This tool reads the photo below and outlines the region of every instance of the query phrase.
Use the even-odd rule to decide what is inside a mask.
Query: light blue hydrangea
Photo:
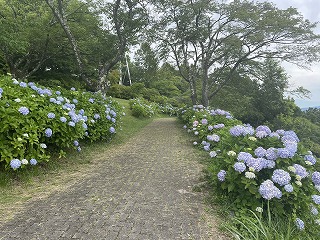
[[[106,115],[106,119],[109,120],[111,120],[111,116],[110,115]]]
[[[314,203],[319,205],[320,203],[320,196],[318,195],[313,195],[311,196]]]
[[[75,147],[79,146],[79,143],[76,139],[74,142],[74,146],[77,146]]]
[[[320,172],[317,171],[313,173],[312,176],[312,180],[315,185],[320,185]]]
[[[110,127],[109,130],[111,134],[112,132],[112,134],[116,132],[115,128],[114,127]]]
[[[76,89],[73,87],[70,88],[71,91],[75,91]]]
[[[213,126],[211,125],[209,125],[208,128],[209,131],[212,131],[213,130]]]
[[[294,164],[293,167],[294,167],[296,171],[295,173],[301,177],[302,178],[304,178],[308,176],[309,175],[306,169],[302,166],[298,164]]]
[[[45,131],[45,136],[47,137],[51,137],[53,132],[51,128],[46,128]]]
[[[88,127],[86,123],[83,123],[82,126],[86,131]]]
[[[30,159],[29,163],[30,161],[30,165],[36,165],[37,164],[37,160],[33,158],[31,159]]]
[[[272,198],[276,198],[280,199],[282,197],[282,193],[274,184],[271,180],[265,180],[259,187],[259,192],[262,197],[268,200],[271,200]]]
[[[98,114],[94,114],[94,119],[99,119],[100,117],[100,115]]]
[[[209,156],[210,154],[211,159],[212,158],[217,156],[217,153],[214,151],[210,151]]]
[[[210,135],[208,135],[207,138],[208,142],[209,141],[219,142],[220,141],[220,137],[218,135],[214,134]]]
[[[56,94],[59,95],[62,93],[60,91],[56,91]]]
[[[265,131],[257,131],[255,135],[256,137],[260,139],[264,138],[268,136],[268,133]]]
[[[206,145],[203,147],[205,151],[210,151],[210,145]]]
[[[85,111],[84,109],[80,109],[79,112],[80,115],[84,115]]]
[[[277,169],[275,170],[274,170],[271,179],[272,177],[272,181],[280,185],[281,186],[283,186],[289,184],[291,180],[291,177],[289,173],[281,169]]]
[[[245,162],[245,163],[249,168],[252,167],[255,171],[259,172],[260,171],[266,166],[265,159],[263,158],[256,158],[250,157],[252,158],[248,158]]]
[[[266,133],[267,135],[271,134],[271,131],[269,127],[264,125],[261,125],[257,127],[256,130],[257,132],[262,131]]]
[[[225,170],[220,170],[217,175],[219,181],[223,182],[225,180],[226,172]]]
[[[20,107],[18,111],[23,115],[25,115],[29,114],[30,111],[29,110],[27,107]]]
[[[277,154],[279,158],[289,158],[291,155],[290,151],[288,149],[284,148],[278,148],[277,150]]]
[[[50,120],[51,119],[55,118],[55,114],[51,112],[47,114],[47,116]]]
[[[242,161],[246,162],[253,157],[252,156],[250,153],[244,152],[239,152],[238,157],[237,155],[237,159],[238,161]]]
[[[79,145],[77,148],[78,153],[79,152],[81,151],[81,147]]]
[[[225,126],[222,122],[221,124],[217,124],[213,126],[215,129],[218,129],[226,127]]]
[[[20,87],[26,88],[28,86],[27,83],[23,82],[20,82],[19,86],[20,84]]]
[[[18,159],[12,159],[10,162],[10,164],[11,168],[15,170],[16,169],[18,169],[21,165],[21,161]]]
[[[116,117],[117,115],[117,113],[113,110],[111,110],[110,113],[113,117]]]
[[[202,119],[201,122],[203,125],[207,125],[208,124],[208,120],[206,119]]]
[[[71,121],[69,121],[68,124],[70,126],[75,127],[75,122]]]
[[[265,168],[272,169],[274,168],[276,164],[275,161],[271,160],[265,160]]]
[[[0,89],[0,94],[4,93],[3,92],[3,89],[1,87]]]
[[[280,139],[280,135],[278,133],[274,132],[270,133],[269,136],[271,138],[275,138]]]
[[[67,120],[65,117],[60,117],[60,121],[64,123],[68,121]]]
[[[246,169],[246,165],[242,162],[236,162],[234,165],[235,172],[236,171],[240,173],[244,172]]]
[[[299,230],[303,230],[304,228],[304,223],[300,218],[296,218],[295,223],[297,227]]]
[[[315,164],[317,160],[316,159],[313,155],[306,155],[305,157],[304,155],[304,160],[307,161],[311,162],[312,166],[313,165]]]
[[[265,157],[269,160],[273,160],[273,161],[277,159],[278,155],[277,157],[277,149],[272,147],[270,149],[269,147],[266,151],[266,153]]]
[[[317,208],[313,205],[311,205],[310,208],[310,212],[314,215],[318,215],[319,213]]]
[[[73,99],[73,103],[76,104],[78,103],[78,100],[77,99]]]
[[[257,157],[261,158],[265,156],[267,152],[263,147],[260,147],[256,148],[254,152]]]
[[[88,101],[91,103],[94,103],[95,100],[92,98],[91,97]]]
[[[111,118],[111,122],[116,123],[116,119],[115,118]]]
[[[290,193],[293,192],[293,186],[290,184],[286,184],[284,187],[285,191]]]
[[[231,128],[230,129],[229,131],[232,136],[238,137],[242,135],[243,131],[243,129],[244,127],[240,125],[236,125],[238,126],[235,126]]]

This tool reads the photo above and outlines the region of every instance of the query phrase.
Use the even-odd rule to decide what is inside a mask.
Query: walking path
[[[86,176],[63,192],[53,194],[47,198],[37,200],[28,205],[24,211],[18,214],[11,220],[0,227],[0,239],[40,239],[44,240],[53,239],[143,239],[200,239],[225,239],[215,230],[215,226],[209,228],[204,216],[203,205],[203,197],[201,193],[192,192],[192,187],[199,182],[201,166],[196,160],[196,154],[173,117],[155,120],[132,138],[127,143],[120,146],[114,151],[103,157],[105,161],[97,165],[90,175]]]

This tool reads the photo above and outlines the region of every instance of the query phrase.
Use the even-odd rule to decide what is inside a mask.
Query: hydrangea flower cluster
[[[271,180],[267,180],[263,182],[262,182],[259,188],[259,192],[263,198],[268,199],[266,200],[271,200],[272,198],[276,198],[280,199],[282,197],[282,193],[274,184]]]

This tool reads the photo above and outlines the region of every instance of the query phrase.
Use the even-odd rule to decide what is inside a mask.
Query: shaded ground
[[[192,187],[198,183],[202,165],[198,164],[196,154],[186,139],[182,131],[173,118],[156,119],[126,143],[107,152],[108,154],[101,156],[105,161],[96,165],[90,174],[86,174],[76,182],[62,191],[54,193],[46,198],[33,201],[11,220],[3,224],[0,228],[0,239],[140,239],[226,239],[216,229],[216,224],[213,219],[207,218],[204,209],[202,193],[192,192]]]

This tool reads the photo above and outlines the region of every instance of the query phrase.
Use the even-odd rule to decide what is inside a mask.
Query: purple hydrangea
[[[111,118],[111,122],[116,123],[116,119],[115,118]]]
[[[208,128],[209,131],[212,131],[213,130],[213,126],[211,125],[209,125]]]
[[[291,177],[289,173],[281,169],[278,169],[274,170],[274,171],[272,175],[272,181],[279,184],[281,186],[283,186],[289,184],[291,180]]]
[[[86,123],[83,123],[82,126],[86,131],[88,127]]]
[[[269,134],[269,137],[273,138],[272,137],[279,139],[280,139],[280,135],[278,133],[274,132],[273,132]]]
[[[59,95],[62,93],[60,91],[56,91],[56,94]]]
[[[111,110],[110,113],[113,117],[116,117],[117,115],[117,113],[113,110]]]
[[[95,99],[91,98],[88,100],[90,103],[94,103],[94,100]]]
[[[30,159],[29,163],[30,161],[30,165],[36,165],[37,164],[37,160],[33,158],[31,159]]]
[[[21,161],[18,159],[14,159],[10,161],[10,165],[13,170],[14,168],[14,170],[19,168],[21,165]]]
[[[265,156],[267,152],[264,148],[260,147],[259,147],[257,148],[256,148],[254,152],[257,157],[261,158]]]
[[[246,169],[246,165],[244,163],[240,162],[236,162],[234,165],[235,172],[236,171],[240,173],[244,172]]]
[[[84,115],[85,111],[84,109],[80,109],[79,112],[80,115]]]
[[[226,172],[225,170],[220,170],[217,175],[219,181],[223,182],[225,180]]]
[[[317,160],[316,159],[313,155],[306,155],[304,158],[305,162],[306,161],[312,162],[311,163],[313,166],[315,164]]]
[[[308,176],[309,175],[306,169],[302,166],[298,164],[294,164],[293,167],[294,167],[296,171],[295,173],[301,177],[302,178],[304,178]]]
[[[320,185],[320,172],[317,172],[317,171],[313,173],[312,176],[312,180],[315,185]]]
[[[47,116],[50,120],[51,119],[55,118],[55,114],[51,112],[47,114]]]
[[[300,218],[296,218],[295,223],[297,227],[299,230],[303,230],[304,228],[304,223]]]
[[[285,191],[290,193],[293,192],[293,186],[290,184],[286,184],[284,187]]]
[[[45,131],[45,136],[47,137],[51,137],[53,132],[52,133],[52,129],[50,128],[46,128]]]
[[[282,197],[282,193],[274,184],[271,180],[266,180],[260,185],[259,190],[260,195],[264,198],[268,200],[270,200],[275,197],[276,198],[280,199]]]
[[[100,115],[98,114],[94,114],[94,118],[97,119],[101,118],[100,117]]]
[[[27,107],[20,107],[18,111],[23,115],[25,115],[29,114],[30,111],[29,110]]]
[[[315,204],[320,204],[320,196],[318,195],[312,195],[312,197],[311,195],[312,199]]]

